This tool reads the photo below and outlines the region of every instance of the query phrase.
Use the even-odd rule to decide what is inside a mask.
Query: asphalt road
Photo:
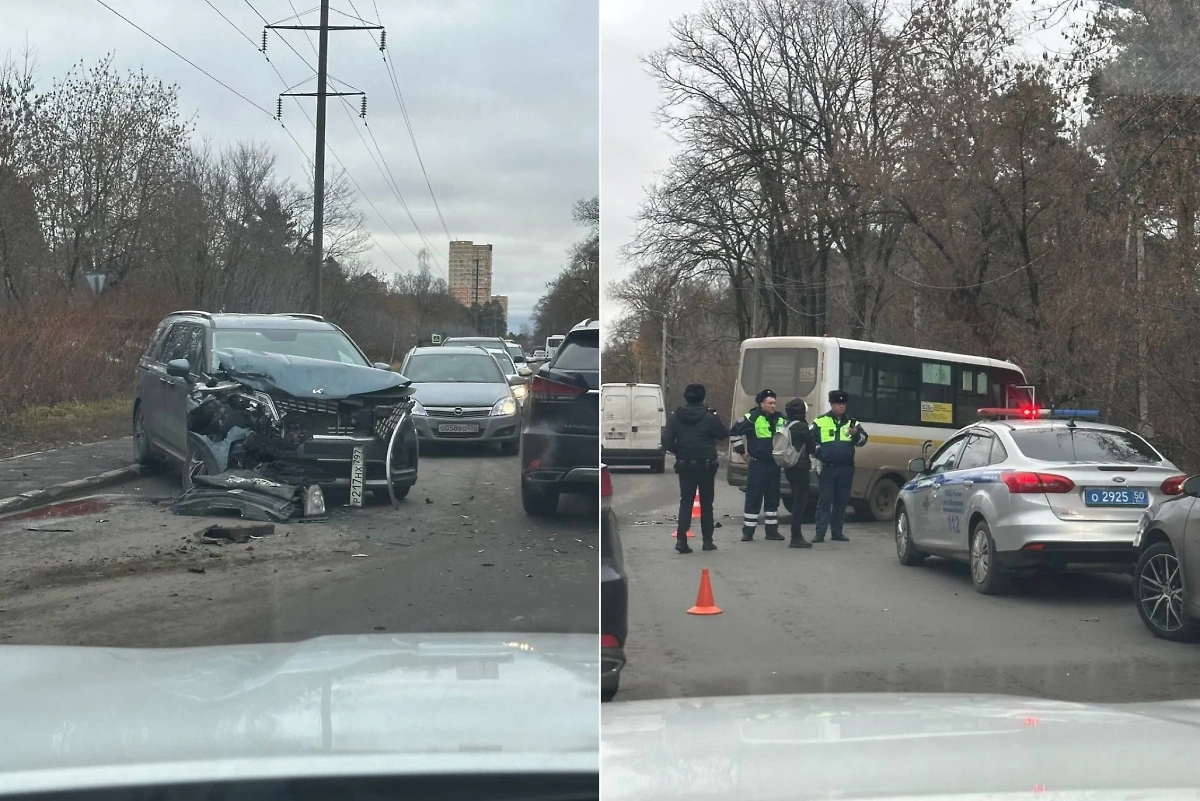
[[[557,518],[537,520],[525,516],[518,497],[518,459],[476,451],[422,452],[420,481],[396,510],[385,501],[351,510],[332,498],[325,522],[279,525],[272,536],[242,544],[220,546],[200,544],[196,533],[216,522],[238,525],[238,519],[180,517],[165,508],[179,490],[176,474],[153,475],[105,491],[106,495],[61,509],[63,515],[27,514],[0,520],[0,535],[6,555],[0,574],[0,642],[126,646],[175,646],[297,640],[327,633],[484,631],[597,632],[598,507],[595,499],[564,495]]]
[[[1020,581],[1007,596],[982,596],[972,589],[966,567],[935,558],[916,568],[901,567],[896,558],[890,524],[847,523],[848,543],[825,542],[809,550],[787,549],[786,543],[762,541],[740,543],[741,493],[718,476],[716,497],[717,551],[678,555],[673,549],[674,516],[678,505],[678,481],[669,468],[664,476],[634,470],[614,471],[614,493],[629,581],[630,617],[626,667],[617,701],[667,697],[812,692],[971,692],[1016,694],[1075,701],[1116,702],[1200,697],[1200,646],[1163,642],[1152,637],[1137,617],[1128,576],[1076,574]],[[701,617],[685,614],[695,601],[702,566],[709,567],[719,616]]]

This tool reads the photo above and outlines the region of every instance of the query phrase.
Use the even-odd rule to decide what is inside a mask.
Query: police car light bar
[[[1021,408],[981,408],[976,411],[981,417],[996,418],[1010,418],[1033,419],[1049,418],[1066,419],[1098,419],[1101,414],[1099,410],[1079,409],[1048,409],[1033,407],[1023,407]]]

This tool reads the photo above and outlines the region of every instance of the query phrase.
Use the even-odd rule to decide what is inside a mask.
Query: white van
[[[545,347],[548,359],[553,359],[558,349],[562,344],[565,338],[565,335],[553,335],[546,338]]]
[[[652,472],[664,472],[664,455],[661,439],[666,420],[662,391],[658,384],[601,384],[601,429],[603,433],[601,460],[606,465],[648,465]]]

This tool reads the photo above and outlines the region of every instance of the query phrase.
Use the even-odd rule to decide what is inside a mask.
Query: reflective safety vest
[[[830,415],[822,415],[815,420],[814,425],[818,428],[819,444],[835,442],[851,442],[850,429],[858,424],[856,420],[847,418],[843,420],[842,425],[838,426],[834,418]]]
[[[782,416],[777,419],[773,429],[767,415],[760,414],[754,421],[754,431],[756,439],[771,439],[776,432],[782,430],[787,421]],[[753,413],[748,413],[745,418],[749,420]]]

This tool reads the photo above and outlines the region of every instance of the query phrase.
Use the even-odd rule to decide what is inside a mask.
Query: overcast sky
[[[601,302],[601,319],[612,320],[621,310],[606,297],[609,284],[628,275],[630,271],[619,259],[619,249],[631,240],[635,229],[634,219],[646,188],[667,166],[675,145],[657,126],[654,117],[659,101],[658,87],[646,73],[640,57],[669,44],[668,23],[686,12],[697,10],[702,6],[701,0],[603,0],[600,13],[601,43],[601,102],[602,106],[601,137],[602,157],[601,198],[602,239],[601,264],[603,283]]]
[[[493,292],[510,296],[510,326],[515,330],[567,260],[566,251],[581,234],[570,215],[574,201],[599,192],[598,12],[596,3],[583,0],[332,0],[331,24],[355,24],[338,10],[375,21],[378,8],[407,111],[434,191],[452,237],[494,244]],[[283,84],[256,48],[264,26],[255,9],[274,24],[295,13],[287,0],[210,0],[250,41],[243,37],[204,0],[104,0],[117,11],[271,113],[261,111],[201,74],[93,0],[0,0],[0,51],[19,58],[26,44],[36,52],[40,81],[47,86],[79,60],[90,65],[112,51],[118,69],[143,69],[179,86],[181,111],[196,118],[196,137],[210,136],[218,146],[244,140],[266,143],[277,156],[278,169],[298,182],[312,183],[303,155],[272,117]],[[363,31],[330,33],[329,74],[368,94],[368,123],[413,215],[444,269],[448,243],[419,167],[379,50]],[[330,99],[327,142],[386,221],[361,198],[357,202],[375,242],[406,270],[414,269],[422,241],[355,131],[365,133],[357,117]],[[267,54],[294,91],[315,91],[311,70],[272,33]],[[284,102],[283,123],[311,155],[315,131],[294,102]],[[311,66],[317,61],[302,32],[282,33]],[[376,268],[395,273],[393,262],[374,247],[367,255]],[[313,0],[293,0],[297,12],[313,8]],[[318,12],[303,14],[303,24],[317,24]],[[302,99],[314,120],[314,100]],[[327,154],[327,168],[337,169],[336,159]]]

